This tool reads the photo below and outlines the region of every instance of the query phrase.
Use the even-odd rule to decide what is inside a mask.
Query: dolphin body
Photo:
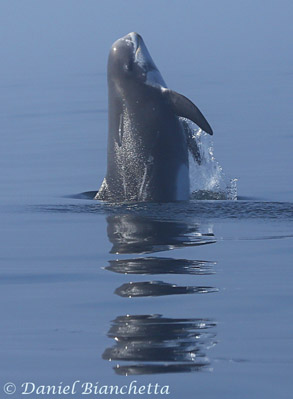
[[[108,124],[109,128],[108,137],[107,172],[95,199],[113,202],[166,202],[188,200],[190,195],[188,150],[192,153],[195,159],[200,163],[200,157],[197,145],[186,119],[193,121],[203,130],[212,135],[212,129],[198,108],[188,99],[182,95],[168,88],[147,49],[141,36],[136,33],[130,33],[115,42],[112,46],[108,60]]]

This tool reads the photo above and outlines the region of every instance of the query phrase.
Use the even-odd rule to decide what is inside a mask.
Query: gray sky
[[[200,0],[194,1],[182,0],[178,1],[160,0],[127,0],[61,0],[2,0],[0,6],[0,42],[1,60],[0,71],[4,77],[11,74],[49,73],[60,70],[76,72],[87,70],[105,72],[108,49],[114,40],[130,31],[137,31],[142,34],[159,68],[174,70],[184,64],[186,71],[197,63],[197,68],[244,69],[254,69],[259,70],[281,68],[286,72],[292,72],[292,39],[293,35],[292,20],[293,3],[288,0]],[[167,44],[162,54],[162,42]]]

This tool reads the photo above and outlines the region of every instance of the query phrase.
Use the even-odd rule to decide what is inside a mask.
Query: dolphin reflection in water
[[[113,346],[106,348],[102,356],[106,360],[116,361],[114,368],[115,373],[122,375],[135,375],[168,373],[191,372],[210,369],[210,361],[207,355],[208,349],[216,344],[216,322],[207,318],[186,318],[166,317],[156,314],[118,316],[112,323],[107,336],[115,341]],[[134,214],[112,215],[107,218],[108,226],[108,237],[113,246],[110,253],[123,254],[146,254],[157,251],[210,244],[216,242],[210,226],[204,227],[197,223],[193,223],[189,220],[165,220]],[[203,260],[175,259],[164,257],[158,257],[151,255],[125,259],[110,260],[106,270],[125,275],[173,275],[197,276],[214,274],[215,262]],[[176,284],[151,279],[150,281],[127,282],[116,288],[115,293],[123,298],[150,297],[158,297],[174,295],[197,294],[211,293],[218,290],[213,287]]]
[[[154,220],[154,219],[131,214],[132,215],[117,215],[108,217],[108,236],[113,245],[111,253],[121,254],[128,253],[138,253],[142,254],[156,251],[209,244],[215,242],[214,234],[210,232],[205,234],[199,233],[199,225],[192,225],[183,221]],[[182,259],[181,260],[161,258],[156,257],[154,258],[143,257],[143,258],[117,260],[110,261],[111,266],[106,269],[116,272],[118,267],[120,273],[127,274],[129,270],[133,270],[133,263],[135,263],[136,274],[175,274],[208,274],[213,272],[212,267],[214,262],[201,261]],[[122,297],[138,297],[176,295],[202,293],[208,293],[218,291],[214,288],[209,286],[179,286],[175,284],[171,284],[161,281],[144,281],[142,282],[132,282],[126,283],[116,289],[115,293]]]
[[[114,367],[116,373],[122,375],[157,374],[160,373],[197,371],[208,367],[210,362],[205,353],[207,349],[215,344],[215,334],[214,330],[215,324],[212,320],[207,319],[183,318],[166,318],[159,315],[129,315],[118,317],[114,320],[108,333],[108,337],[115,340],[115,345],[105,350],[102,357],[106,360],[115,360],[121,362],[132,362],[132,364],[123,365],[119,364]]]
[[[113,245],[111,252],[116,254],[137,253],[149,253],[185,247],[210,244],[216,241],[214,235],[210,230],[210,225],[204,234],[199,231],[199,225],[188,221],[162,220],[150,217],[132,214],[125,214],[123,215],[116,215],[108,216],[107,220],[108,226],[107,231],[109,240]]]
[[[205,275],[214,274],[213,266],[217,263],[208,261],[200,260],[178,259],[162,257],[147,256],[149,257],[144,257],[125,259],[117,259],[109,261],[109,265],[105,269],[116,273],[125,274],[139,274],[150,275],[173,274],[184,275],[182,274],[193,275]]]

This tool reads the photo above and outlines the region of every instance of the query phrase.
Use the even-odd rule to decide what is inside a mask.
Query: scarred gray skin
[[[182,122],[180,116],[189,117],[190,112],[182,109],[186,106],[196,108],[197,116],[204,126],[205,130],[212,134],[210,127],[200,112],[188,99],[168,89],[160,73],[154,63],[140,35],[136,33],[131,33],[113,43],[108,60],[108,124],[109,128],[108,137],[107,172],[101,187],[95,198],[112,202],[169,202],[189,199],[189,179],[188,142],[190,137],[186,123]],[[180,104],[183,98],[184,105]]]

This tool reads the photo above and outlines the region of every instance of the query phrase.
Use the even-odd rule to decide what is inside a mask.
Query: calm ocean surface
[[[62,3],[27,1],[25,5],[11,1],[1,5],[2,57],[0,92],[1,115],[0,284],[0,385],[13,381],[20,397],[21,384],[28,381],[41,385],[72,384],[75,380],[97,382],[101,385],[152,384],[169,385],[172,398],[289,398],[292,390],[293,349],[292,286],[293,277],[292,100],[293,67],[290,46],[292,27],[289,22],[292,3],[259,1],[236,5],[230,1],[193,4],[189,2],[140,2],[88,1],[82,6],[76,1]],[[101,203],[77,194],[98,190],[105,173],[107,137],[107,99],[106,66],[108,50],[115,39],[133,30],[141,33],[168,86],[191,98],[202,110],[214,129],[213,143],[214,155],[228,178],[237,179],[239,201],[192,201],[188,203],[113,205]],[[165,397],[161,395],[123,395],[127,397]]]

